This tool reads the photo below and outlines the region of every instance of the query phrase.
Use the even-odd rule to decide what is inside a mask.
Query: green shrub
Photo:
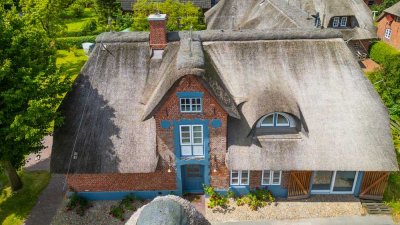
[[[96,36],[83,36],[79,37],[71,37],[57,38],[56,43],[56,45],[57,49],[61,50],[62,49],[68,49],[72,47],[75,47],[81,49],[82,47],[82,43],[87,42],[95,42],[96,38]]]
[[[81,18],[83,16],[85,8],[84,5],[81,4],[77,2],[74,3],[68,7],[69,12],[70,10],[70,15],[73,17],[77,18]]]
[[[230,198],[235,199],[236,197],[235,193],[230,189],[229,189],[227,193],[227,197]]]
[[[121,220],[122,222],[124,219],[124,214],[125,212],[123,206],[120,204],[116,206],[111,206],[110,212],[110,216],[111,215],[116,218]]]
[[[77,195],[77,193],[73,193],[70,197],[67,203],[66,208],[68,211],[73,210],[75,210],[78,215],[83,216],[86,210],[91,207],[91,205],[88,200],[84,198]]]
[[[213,187],[209,186],[203,185],[204,192],[209,196],[208,208],[212,208],[219,207],[224,208],[224,209],[228,207],[228,198],[225,196],[223,196],[216,192]]]
[[[394,56],[400,54],[396,49],[387,44],[382,41],[377,41],[379,42],[374,42],[370,47],[369,51],[369,55],[371,59],[380,64],[384,64],[387,61],[388,57]]]
[[[258,210],[258,208],[264,207],[266,206],[268,202],[273,202],[276,200],[275,199],[270,191],[266,188],[262,189],[256,188],[256,190],[252,191],[248,194],[236,199],[236,203],[238,206],[242,206],[246,204],[248,205],[251,210]]]
[[[91,34],[97,30],[97,24],[96,20],[92,19],[89,19],[91,20],[85,22],[82,28],[81,34],[86,35]]]
[[[134,201],[136,200],[135,196],[131,195],[128,195],[126,196],[121,200],[120,205],[124,208],[128,210],[136,210],[136,209],[133,205]]]

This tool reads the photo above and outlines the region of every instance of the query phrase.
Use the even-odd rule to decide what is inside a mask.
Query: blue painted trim
[[[161,123],[161,128],[166,129],[170,128],[171,124],[170,122],[166,120],[162,120]]]
[[[158,191],[132,191],[110,192],[78,192],[77,195],[85,198],[91,201],[102,200],[120,200],[124,198],[125,196],[130,195],[134,195],[136,198],[141,199],[152,199],[158,196],[162,196],[172,194],[177,195],[176,191],[160,190]],[[66,196],[70,196],[73,193],[69,192]]]
[[[211,121],[211,125],[215,128],[220,128],[222,125],[222,121],[219,119],[214,119]]]
[[[182,195],[183,193],[182,166],[190,164],[200,165],[204,166],[204,185],[210,185],[210,174],[209,167],[210,169],[209,150],[209,127],[208,129],[209,120],[194,119],[192,120],[184,119],[182,120],[173,120],[174,134],[174,140],[176,160],[176,173],[177,191],[178,195]],[[180,133],[179,126],[181,125],[203,125],[203,135],[204,153],[204,157],[195,159],[182,158],[180,148],[181,150],[180,141]]]
[[[176,95],[180,98],[203,98],[204,94],[203,92],[177,92]]]
[[[354,191],[354,195],[355,197],[359,197],[359,196],[361,189],[362,182],[365,172],[363,171],[359,171],[356,185]]]

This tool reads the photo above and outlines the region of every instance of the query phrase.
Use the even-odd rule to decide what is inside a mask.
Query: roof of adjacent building
[[[211,8],[211,0],[178,0],[181,2],[192,2],[198,7],[203,9],[207,9]],[[123,11],[132,11],[133,6],[136,2],[138,0],[119,0]],[[165,0],[152,0],[154,1],[158,1],[160,2]]]
[[[216,5],[205,13],[207,25],[207,29],[264,29],[287,28],[309,28],[314,26],[314,19],[312,16],[319,12],[323,27],[328,27],[330,19],[335,16],[355,16],[357,20],[358,24],[355,28],[350,29],[340,29],[345,40],[352,39],[371,39],[376,38],[376,34],[371,11],[363,0],[292,0],[288,1],[276,0],[220,0]],[[325,15],[325,20],[322,16]]]
[[[383,17],[385,13],[387,13],[400,17],[400,2],[397,3],[390,7],[384,10],[384,11],[380,16],[378,19],[379,20]]]
[[[93,52],[78,77],[72,90],[66,97],[60,109],[65,118],[65,124],[55,131],[51,167],[53,172],[95,173],[110,172],[154,172],[159,159],[156,150],[156,125],[152,116],[168,90],[187,74],[196,75],[228,113],[228,151],[227,164],[229,169],[320,170],[346,170],[389,171],[398,169],[390,130],[388,113],[379,96],[365,76],[348,48],[339,31],[331,29],[299,29],[281,30],[220,31],[216,30],[194,32],[190,40],[189,32],[172,32],[168,34],[168,45],[161,59],[151,59],[148,32],[106,33],[99,36]],[[300,133],[294,136],[253,136],[256,123],[262,116],[275,111],[287,112],[298,118],[302,128]],[[72,159],[73,151],[78,153],[77,159]]]

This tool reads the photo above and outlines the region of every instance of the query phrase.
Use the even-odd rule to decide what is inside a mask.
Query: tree
[[[70,89],[71,79],[60,74],[56,69],[55,60],[56,51],[52,40],[48,37],[46,32],[40,27],[33,25],[18,13],[15,7],[9,10],[4,10],[4,3],[0,1],[0,117],[0,165],[5,172],[10,182],[12,190],[17,190],[23,185],[16,171],[24,162],[25,155],[33,152],[37,152],[43,148],[42,141],[43,137],[51,132],[53,122],[57,125],[61,122],[59,115],[56,110],[64,95],[62,95]]]
[[[168,18],[167,25],[168,30],[188,30],[192,27],[194,30],[198,30],[205,29],[205,25],[202,19],[202,15],[201,10],[192,3],[193,2],[182,3],[176,0],[167,0],[164,2],[154,2],[150,0],[138,0],[134,5],[133,9],[134,15],[133,30],[144,31],[149,29],[149,24],[146,18],[151,14],[158,12],[165,14],[167,14]]]
[[[95,0],[95,7],[97,14],[98,18],[98,22],[103,26],[108,24],[109,17],[110,18],[115,20],[116,16],[121,9],[120,3],[115,0]]]
[[[400,0],[383,0],[381,4],[377,5],[373,5],[371,8],[372,11],[376,11],[378,12],[377,15],[380,15],[383,11],[384,10],[392,6],[398,2],[400,1]]]
[[[55,38],[61,34],[66,28],[64,21],[61,15],[64,11],[65,5],[62,0],[20,0],[20,4],[22,7],[22,11],[24,15],[24,19],[27,24],[34,26],[38,26],[42,28],[46,32],[47,36]]]

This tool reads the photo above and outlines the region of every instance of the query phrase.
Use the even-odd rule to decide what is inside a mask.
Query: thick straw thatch
[[[206,13],[207,29],[213,30],[224,29],[265,29],[288,28],[310,28],[314,27],[314,20],[311,16],[319,12],[324,28],[328,27],[329,22],[333,16],[355,16],[357,20],[357,27],[350,29],[340,29],[343,33],[345,40],[352,39],[352,40],[376,38],[375,30],[371,12],[363,0],[338,0],[334,1],[328,0],[292,0],[288,1],[276,0],[222,0],[215,6]]]
[[[388,114],[373,86],[365,77],[351,53],[337,31],[317,30],[311,32],[300,30],[277,30],[273,33],[265,31],[197,31],[191,36],[187,33],[171,33],[168,38],[175,41],[169,43],[161,59],[152,59],[148,41],[140,42],[146,33],[104,34],[99,37],[94,51],[85,65],[72,90],[67,96],[60,108],[65,117],[65,124],[55,132],[51,166],[52,171],[62,173],[68,170],[72,150],[77,151],[78,159],[72,159],[70,172],[83,173],[122,172],[154,172],[158,159],[156,151],[156,127],[152,116],[172,86],[184,76],[190,74],[197,76],[230,116],[228,120],[228,169],[319,170],[353,170],[388,171],[398,169],[390,132]],[[255,125],[262,116],[275,111],[283,111],[291,114],[297,118],[301,132],[297,135],[260,137],[255,135]]]

